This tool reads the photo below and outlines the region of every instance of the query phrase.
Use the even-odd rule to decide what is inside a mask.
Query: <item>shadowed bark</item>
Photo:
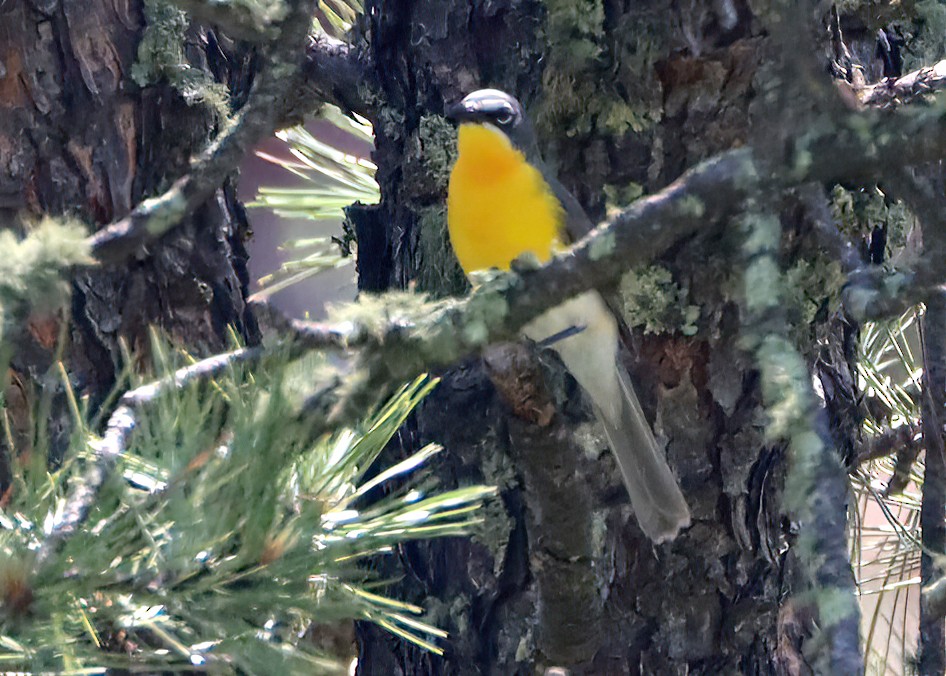
[[[67,0],[53,3],[8,2],[0,12],[0,57],[4,71],[0,84],[0,211],[3,227],[21,228],[21,222],[41,214],[68,214],[100,226],[127,215],[141,200],[159,193],[185,171],[192,155],[200,151],[212,136],[218,119],[205,103],[188,104],[176,89],[156,75],[154,83],[140,87],[131,79],[146,22],[140,2]],[[227,326],[235,326],[251,341],[255,339],[255,326],[244,316],[246,218],[228,179],[173,234],[130,263],[78,273],[68,314],[32,317],[17,346],[10,374],[6,374],[8,410],[20,453],[29,449],[35,403],[45,396],[53,400],[47,425],[52,459],[59,458],[71,428],[60,378],[45,376],[54,365],[59,336],[66,337],[62,356],[77,395],[89,397],[93,411],[115,384],[116,372],[123,362],[120,344],[124,341],[139,355],[148,356],[148,326],[156,325],[198,355],[215,353],[226,346]],[[189,60],[209,78],[231,84],[237,106],[252,78],[251,51],[218,43],[212,34],[190,28],[184,46]]]

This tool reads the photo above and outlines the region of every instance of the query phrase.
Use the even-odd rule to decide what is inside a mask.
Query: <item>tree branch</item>
[[[744,339],[755,356],[761,377],[763,399],[770,419],[768,434],[771,438],[787,439],[789,449],[789,466],[785,486],[785,503],[794,517],[801,523],[798,550],[808,583],[812,585],[821,627],[827,637],[828,649],[817,673],[861,674],[862,663],[859,646],[859,611],[856,601],[854,579],[847,553],[846,520],[847,474],[832,443],[824,411],[819,409],[809,370],[802,356],[791,342],[784,307],[783,278],[779,269],[778,254],[781,237],[781,224],[777,216],[759,209],[750,201],[742,219],[745,298]]]
[[[171,390],[179,389],[193,383],[215,377],[239,363],[246,363],[258,360],[265,353],[261,347],[240,349],[211,357],[179,370],[169,376],[126,392],[110,417],[105,431],[101,438],[90,440],[89,445],[93,457],[82,477],[71,482],[69,494],[59,507],[36,559],[36,570],[40,569],[53,558],[63,545],[87,519],[99,493],[127,448],[138,423],[139,409]]]
[[[90,237],[91,253],[98,262],[115,264],[124,260],[168,232],[209,198],[232,172],[251,147],[264,137],[273,133],[286,99],[298,82],[300,66],[300,47],[307,36],[315,6],[315,0],[289,0],[289,10],[285,19],[279,24],[279,33],[266,50],[265,64],[254,83],[246,105],[238,112],[235,120],[193,161],[188,173],[177,180],[164,195],[143,201],[126,217],[102,229]]]
[[[854,89],[858,101],[865,106],[882,107],[890,107],[912,102],[921,96],[927,95],[946,88],[946,60],[937,63],[932,66],[921,68],[894,80],[886,79],[878,83]]]
[[[871,436],[857,447],[855,459],[852,463],[852,467],[856,467],[866,462],[886,457],[897,451],[906,447],[919,449],[920,445],[917,436],[917,430],[911,425],[905,424],[895,428],[886,428],[881,433]]]
[[[370,118],[374,117],[375,109],[370,92],[373,87],[372,70],[367,65],[368,55],[364,50],[323,34],[309,36],[303,70],[304,79],[299,93],[286,116],[291,117],[301,112],[311,111],[324,102],[333,104],[347,113],[355,113]]]

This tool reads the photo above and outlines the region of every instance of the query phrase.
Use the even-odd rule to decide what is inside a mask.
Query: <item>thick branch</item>
[[[825,634],[827,648],[816,671],[822,673],[857,675],[862,671],[858,634],[859,610],[856,601],[854,579],[847,553],[846,524],[847,474],[833,445],[824,411],[819,409],[809,370],[802,356],[788,338],[789,331],[783,303],[782,278],[777,260],[782,228],[778,217],[755,207],[751,200],[742,219],[742,254],[746,267],[744,277],[746,305],[743,338],[754,354],[761,376],[763,398],[770,420],[769,436],[788,440],[790,462],[785,487],[785,502],[792,514],[800,523],[798,551],[808,581],[814,588],[813,598],[819,610],[821,627]]]
[[[102,263],[119,263],[168,232],[209,198],[232,172],[251,147],[275,130],[279,111],[285,110],[285,100],[298,81],[301,46],[307,35],[314,9],[314,0],[291,0],[287,18],[280,23],[279,35],[268,48],[264,67],[255,81],[248,100],[235,119],[192,164],[188,173],[176,181],[164,195],[143,201],[127,216],[95,233],[90,239],[92,255]]]
[[[367,55],[364,50],[323,34],[309,37],[303,70],[304,79],[298,96],[292,103],[289,116],[313,110],[323,102],[334,104],[344,111],[356,113],[369,118],[373,117],[374,107],[371,103],[372,71],[366,64]]]

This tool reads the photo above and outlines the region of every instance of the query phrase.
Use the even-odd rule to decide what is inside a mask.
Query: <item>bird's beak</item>
[[[455,122],[461,122],[468,121],[474,118],[478,111],[471,108],[467,102],[461,101],[445,107],[445,116],[449,119]]]

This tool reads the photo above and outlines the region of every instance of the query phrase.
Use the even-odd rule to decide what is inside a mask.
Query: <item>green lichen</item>
[[[841,231],[850,237],[865,240],[875,226],[885,226],[887,230],[887,246],[891,255],[896,255],[906,245],[909,233],[917,226],[916,218],[903,202],[891,200],[876,186],[865,189],[850,190],[835,185],[831,195],[831,206],[832,214]]]
[[[131,77],[138,86],[146,87],[165,81],[178,91],[189,105],[205,103],[222,118],[227,118],[229,107],[227,90],[224,85],[214,82],[210,75],[200,68],[194,67],[187,62],[184,51],[188,21],[185,13],[166,0],[144,0],[144,15],[146,26],[138,46],[137,59],[131,70]]]
[[[378,111],[374,123],[375,135],[380,138],[401,138],[406,128],[406,117],[403,111],[399,108],[390,104],[385,98],[375,91],[367,91],[368,97],[366,101],[367,105]]]
[[[463,339],[469,344],[477,345],[485,343],[488,337],[488,327],[481,320],[475,319],[466,323],[463,328]]]
[[[857,604],[854,596],[849,589],[838,587],[824,587],[818,589],[814,597],[818,608],[818,617],[819,625],[825,629],[836,626],[857,612]]]
[[[9,307],[22,303],[46,309],[57,305],[69,289],[62,274],[74,265],[91,263],[90,253],[85,227],[76,220],[46,218],[30,228],[26,236],[20,240],[11,230],[0,230],[0,251],[4,252],[0,259],[0,306]]]
[[[601,50],[598,42],[604,31],[604,12],[602,0],[546,0],[545,4],[548,12],[546,29],[548,44],[554,56],[555,64],[566,70],[578,72],[600,56]]]
[[[590,243],[588,251],[589,258],[593,261],[599,260],[613,253],[616,245],[616,240],[615,235],[612,229],[607,229],[602,232],[598,233]]]
[[[401,291],[391,291],[381,294],[361,294],[355,302],[328,306],[327,310],[330,323],[344,324],[349,323],[366,332],[381,337],[391,326],[413,326],[442,307],[421,294]]]
[[[339,400],[344,401],[347,412],[340,415],[350,415],[357,411],[369,410],[377,404],[377,387],[368,386],[381,380],[388,382],[402,380],[426,369],[421,356],[446,361],[444,355],[455,354],[456,337],[449,327],[440,327],[428,320],[444,309],[444,303],[431,302],[425,295],[401,291],[392,291],[381,294],[360,294],[356,302],[328,306],[328,321],[335,325],[347,326],[349,335],[358,340],[371,336],[375,342],[385,342],[387,348],[381,355],[370,350],[359,353],[359,362],[339,384]],[[426,349],[419,351],[416,341],[396,339],[402,331],[413,330],[420,334],[418,338]]]
[[[762,253],[777,251],[781,234],[781,226],[777,216],[770,214],[749,214],[744,217],[743,222],[745,237],[743,241],[743,251],[748,256],[753,256]]]
[[[131,71],[132,78],[139,86],[144,87],[158,82],[169,71],[177,71],[187,66],[183,54],[188,21],[185,13],[175,7],[172,3],[162,0],[144,0],[144,17],[146,26],[138,46],[138,58]]]
[[[469,286],[453,252],[448,233],[445,206],[440,204],[424,208],[419,214],[416,223],[418,238],[415,256],[417,290],[437,296],[463,295]]]
[[[456,160],[456,129],[449,121],[438,115],[425,115],[420,118],[416,132],[409,138],[405,146],[405,156],[402,163],[403,167],[405,189],[410,196],[424,202],[441,201],[446,193],[450,172]]]
[[[759,180],[759,169],[754,158],[750,152],[742,152],[739,156],[739,165],[733,178],[735,186],[741,190],[748,191],[757,187]]]
[[[622,16],[614,27],[608,25],[601,0],[545,0],[547,18],[545,27],[546,65],[543,75],[543,97],[538,103],[536,114],[537,127],[542,135],[552,139],[596,134],[617,137],[648,130],[661,118],[662,103],[654,66],[665,54],[666,21],[660,21],[659,13],[649,8],[635,9]]]
[[[468,347],[473,348],[483,347],[487,344],[488,332],[491,327],[495,327],[502,323],[508,313],[508,304],[502,294],[507,285],[505,281],[507,275],[503,275],[498,286],[489,282],[478,289],[468,300],[464,323],[461,329],[462,335]]]
[[[600,427],[595,423],[589,422],[576,425],[572,432],[572,438],[581,450],[582,454],[586,457],[593,460],[598,459],[607,447],[607,442],[602,436]]]
[[[811,403],[810,378],[804,361],[790,341],[785,336],[767,335],[760,340],[755,348],[757,362],[762,366],[762,390],[768,416],[767,436],[771,439],[792,438],[793,446],[800,445],[807,451],[812,441],[820,442],[815,435],[814,441],[805,435],[814,434],[807,429],[807,414]],[[800,437],[796,432],[795,427],[800,424],[805,426]]]
[[[783,287],[786,304],[790,309],[791,314],[798,317],[800,325],[807,327],[814,323],[819,312],[826,310],[832,314],[840,308],[841,291],[846,279],[839,262],[824,256],[819,256],[813,260],[800,259],[785,272]]]
[[[610,530],[608,523],[608,519],[611,513],[608,509],[597,509],[592,512],[591,533],[591,550],[593,559],[598,559],[603,556],[607,556],[608,540],[608,534]]]
[[[515,526],[515,521],[510,517],[501,500],[490,500],[481,508],[482,520],[472,529],[471,539],[486,547],[493,559],[493,571],[496,576],[501,574],[505,560],[510,534]],[[493,485],[506,485],[510,482],[515,482],[515,471],[507,457],[505,462],[498,466],[494,472],[486,472],[487,481],[498,482]],[[487,451],[488,456],[502,454],[499,450]],[[494,449],[498,448],[498,444],[493,444]]]
[[[92,263],[85,229],[78,221],[46,218],[30,228],[26,236],[20,239],[10,230],[0,230],[0,287],[0,373],[4,372],[7,352],[4,342],[10,339],[10,334],[22,330],[28,312],[50,313],[61,307],[68,297],[70,287],[65,273],[73,266]]]
[[[533,635],[531,629],[528,629],[525,634],[521,636],[516,650],[515,657],[516,662],[523,662],[530,661],[535,652],[535,648]]]
[[[418,149],[430,176],[432,186],[442,193],[447,191],[447,183],[450,179],[450,171],[457,160],[457,130],[449,121],[439,115],[424,115],[420,119],[417,129],[417,137]]]
[[[862,8],[871,7],[876,4],[876,3],[871,0],[839,0],[834,3],[836,5],[837,9],[840,14],[852,13]]]
[[[743,240],[742,244],[743,254],[748,261],[744,274],[744,295],[747,309],[751,313],[761,313],[770,308],[779,306],[783,301],[781,272],[773,253],[778,249],[781,233],[781,227],[778,217],[769,213],[748,213],[742,219]]]
[[[929,66],[942,58],[946,51],[946,6],[938,0],[919,0],[913,4],[913,23],[914,33],[909,43],[909,49],[904,51],[904,72],[909,72],[916,69]]]
[[[280,21],[286,17],[288,10],[287,3],[283,0],[209,0],[211,4],[226,4],[228,12],[240,18],[242,24],[254,23],[262,28]]]
[[[780,305],[782,301],[781,294],[780,271],[775,260],[769,256],[752,261],[747,267],[745,273],[745,286],[746,306],[752,312],[760,312],[766,309]]]
[[[800,178],[803,178],[807,176],[813,162],[813,157],[810,151],[806,149],[800,149],[795,155],[794,160],[793,173]]]
[[[623,276],[619,289],[623,305],[622,310],[624,318],[630,326],[643,328],[646,333],[670,333],[678,331],[686,335],[694,335],[698,329],[697,324],[700,314],[699,307],[688,303],[688,290],[677,284],[669,270],[661,266],[643,266],[633,270]]]
[[[635,182],[631,182],[626,184],[618,185],[609,184],[604,186],[604,192],[606,199],[606,205],[609,212],[622,210],[641,197],[644,193],[644,187],[640,184]]]
[[[816,432],[808,426],[814,408],[813,395],[808,395],[807,400],[803,402],[811,407],[796,411],[797,418],[792,424],[792,433],[789,437],[791,454],[790,470],[785,482],[785,505],[801,519],[807,520],[811,512],[810,501],[814,491],[819,468],[825,463],[833,463],[838,474],[844,474],[836,455],[830,453]],[[816,548],[814,544],[799,540],[799,552],[810,561]],[[811,529],[805,529],[811,536],[817,537]]]
[[[147,218],[146,227],[149,233],[155,237],[161,236],[181,221],[187,215],[187,202],[181,191],[174,189],[161,196],[147,199],[142,201],[138,208]]]
[[[690,217],[700,218],[705,214],[706,208],[705,203],[697,197],[692,195],[686,195],[677,203],[677,211],[682,215]]]
[[[428,596],[425,602],[426,620],[435,626],[455,628],[456,633],[462,635],[469,630],[469,617],[471,606],[470,597],[466,594],[459,594],[451,599],[449,603],[444,602],[434,595]]]

